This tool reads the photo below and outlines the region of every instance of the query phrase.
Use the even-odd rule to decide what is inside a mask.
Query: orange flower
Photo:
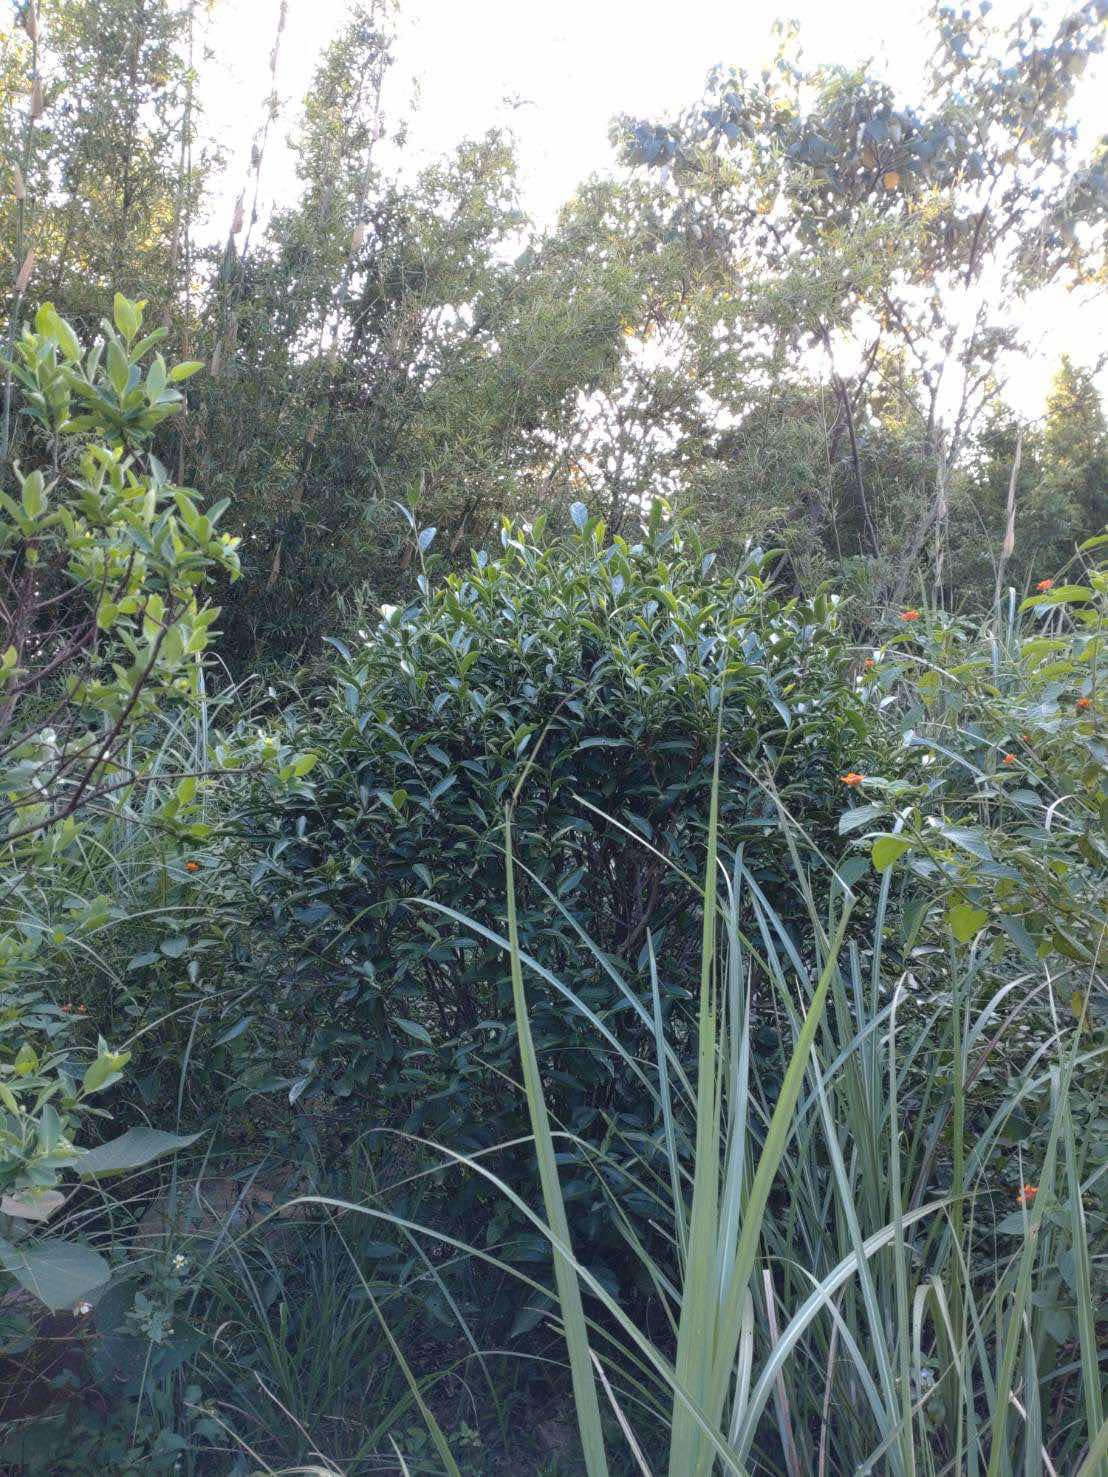
[[[855,772],[849,772],[842,778],[842,782],[848,786],[855,787],[861,784],[865,778],[862,774]]]
[[[1091,698],[1087,696],[1081,696],[1076,701],[1075,705],[1078,711],[1083,711],[1089,709],[1091,706]]]
[[[83,1003],[78,1006],[79,1013],[87,1013],[87,1008]]]
[[[1054,584],[1052,579],[1047,578],[1038,582],[1035,587],[1037,592],[1044,593],[1052,589]]]
[[[918,609],[910,609],[900,612],[900,619],[905,622],[916,622],[920,617],[920,613]]]
[[[196,873],[199,869],[199,863],[193,860],[190,860],[185,863],[187,873]]]
[[[1006,765],[1010,765],[1016,763],[1016,755],[1013,753],[1006,753],[1003,761]]]
[[[1032,735],[1029,733],[1021,733],[1020,735],[1021,741],[1028,743],[1032,742]]]
[[[1029,1206],[1034,1199],[1038,1192],[1038,1187],[1031,1184],[1024,1184],[1017,1193],[1016,1198],[1019,1205],[1024,1206]]]
[[[866,658],[864,664],[866,669],[872,669],[875,665],[875,659],[871,658]]]

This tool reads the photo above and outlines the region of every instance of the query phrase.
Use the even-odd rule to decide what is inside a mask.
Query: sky
[[[774,51],[772,28],[781,0],[458,0],[402,0],[398,18],[397,63],[390,75],[385,109],[407,116],[414,86],[419,88],[419,106],[410,123],[413,163],[442,155],[462,138],[496,124],[510,124],[519,140],[524,201],[539,223],[547,223],[581,179],[611,162],[607,128],[614,113],[663,114],[683,107],[700,94],[708,70],[717,62],[759,66]],[[235,148],[241,176],[268,85],[268,59],[281,0],[215,0],[210,34],[215,54],[205,71],[205,105],[217,135]],[[809,56],[852,61],[878,55],[906,86],[921,57],[914,0],[786,0],[789,14],[799,20]],[[341,26],[348,0],[290,0],[277,77],[281,97],[297,101],[308,89],[320,48]],[[271,147],[267,160],[270,188],[289,183],[292,157]]]
[[[709,68],[719,62],[757,68],[773,54],[773,21],[782,13],[798,21],[805,54],[811,62],[877,60],[894,85],[910,95],[927,57],[918,0],[463,0],[400,0],[396,54],[384,97],[385,112],[410,124],[404,166],[413,170],[451,150],[462,137],[507,124],[517,136],[523,206],[539,225],[551,224],[559,206],[589,174],[612,166],[608,124],[618,112],[664,118],[699,97]],[[247,172],[249,151],[270,86],[269,59],[281,0],[214,0],[207,31],[201,90],[210,130],[229,153],[224,189],[212,199],[212,234],[223,234]],[[290,0],[276,78],[283,110],[267,147],[261,189],[262,212],[274,201],[295,199],[294,157],[286,142],[321,49],[342,26],[348,0]],[[1090,364],[1107,336],[1106,310],[1094,314],[1060,293],[1032,325],[1039,353],[1016,376],[1012,397],[1028,413],[1037,413],[1063,344],[1079,360]],[[1083,126],[1091,136],[1108,128],[1107,88],[1089,88]],[[1015,9],[1014,0],[996,0],[995,12]]]

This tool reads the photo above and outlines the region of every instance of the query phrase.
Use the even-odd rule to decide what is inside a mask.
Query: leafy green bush
[[[219,610],[197,598],[216,569],[236,574],[235,540],[215,532],[222,507],[200,513],[195,492],[174,486],[162,464],[142,451],[158,425],[183,402],[173,385],[201,366],[187,363],[169,368],[157,353],[143,374],[142,361],[166,330],[141,337],[142,307],[116,294],[114,325],[104,320],[104,341],[85,355],[73,331],[47,303],[17,343],[13,371],[23,393],[23,412],[38,428],[42,466],[17,472],[19,497],[0,494],[0,549],[9,643],[0,660],[0,737],[4,739],[3,821],[8,849],[47,830],[53,847],[71,842],[81,808],[108,799],[134,777],[121,756],[137,721],[167,701],[196,694],[202,653]]]
[[[983,1183],[1000,1204],[952,1205],[953,1227],[980,1258],[1007,1251],[1025,1230],[1027,1196],[1052,1192],[1036,1286],[1036,1357],[1044,1374],[1057,1369],[1052,1429],[1065,1429],[1071,1407],[1063,1376],[1067,1358],[1104,1316],[1108,1287],[1102,1266],[1082,1248],[1102,1246],[1108,1226],[1105,1054],[1108,1050],[1108,975],[1105,971],[1108,775],[1102,666],[1108,599],[1104,535],[1083,544],[1068,582],[1044,577],[1019,605],[1012,591],[981,628],[937,611],[904,621],[874,658],[866,679],[872,698],[899,721],[916,764],[861,779],[839,829],[861,841],[884,880],[913,986],[903,1014],[909,1023],[934,1010],[953,1013],[957,1031],[948,1051],[935,1041],[903,1079],[904,1099],[928,1122],[924,1165],[941,1186],[947,1173],[957,1183],[972,1143]],[[1055,1192],[1038,1166],[1052,1166],[1066,1134],[1068,1190]],[[945,1103],[934,1072],[965,1074],[964,1093]],[[1102,1403],[1086,1370],[1083,1398],[1090,1414]],[[1052,1067],[1065,1041],[1065,1093]]]
[[[922,907],[896,908],[886,865],[877,913],[865,923],[841,874],[810,867],[808,936],[799,948],[738,855],[721,868],[713,791],[703,893],[703,950],[693,1028],[699,1044],[696,1072],[680,1070],[686,1044],[654,1015],[654,1062],[617,1042],[625,1071],[652,1105],[654,1131],[635,1137],[634,1154],[651,1219],[668,1233],[652,1247],[611,1198],[608,1212],[650,1285],[652,1320],[598,1275],[569,1212],[579,1164],[603,1182],[621,1130],[580,1140],[551,1126],[550,1092],[529,1025],[537,972],[519,946],[508,811],[506,815],[509,955],[522,1070],[546,1217],[527,1186],[466,1155],[470,1171],[504,1196],[549,1243],[588,1477],[603,1477],[631,1452],[640,1469],[706,1477],[718,1470],[859,1473],[1067,1471],[1098,1477],[1108,1449],[1097,1335],[1108,1289],[1097,1256],[1105,1231],[1103,1119],[1088,1121],[1088,1085],[1103,1082],[1104,1051],[1064,1009],[1066,983],[1040,962],[1035,975],[1015,978],[946,927],[946,876],[939,866],[922,873]],[[1029,1043],[1011,1029],[1014,990],[1047,991],[1056,1020]],[[787,1023],[777,1053],[758,1050],[750,999],[757,983],[770,988]],[[747,905],[760,923],[755,944],[744,933]],[[619,1431],[604,1427],[605,1403],[619,1415]]]
[[[90,940],[120,913],[110,896],[82,894],[74,883],[143,778],[143,729],[159,711],[197,702],[202,660],[218,610],[203,601],[204,584],[217,568],[232,576],[237,569],[234,541],[215,532],[219,509],[201,514],[196,493],[175,486],[146,447],[156,427],[183,403],[176,388],[198,365],[167,366],[159,354],[141,367],[165,329],[142,336],[142,306],[118,295],[101,344],[85,353],[72,328],[46,303],[17,342],[11,367],[38,467],[15,466],[18,496],[0,492],[0,590],[8,637],[0,662],[0,953],[0,1267],[51,1308],[70,1304],[108,1279],[109,1263],[86,1246],[36,1232],[67,1200],[59,1186],[66,1171],[89,1177],[134,1168],[188,1140],[138,1127],[90,1150],[74,1142],[78,1128],[109,1113],[91,1100],[117,1082],[132,1053],[99,1040],[94,1052],[81,1045],[73,1023],[85,1007],[46,996],[42,986],[58,979],[58,955],[95,957]],[[197,775],[185,772],[159,798],[157,822],[180,843],[205,833],[196,811]]]
[[[1088,975],[1102,969],[1107,923],[1103,882],[1108,860],[1104,684],[1100,674],[1108,615],[1108,568],[1094,556],[1108,541],[1107,534],[1083,545],[1088,567],[1068,584],[1044,578],[1017,610],[1012,596],[983,634],[946,615],[907,623],[868,670],[867,683],[876,701],[896,694],[907,745],[921,757],[914,774],[863,776],[855,792],[866,802],[843,815],[840,831],[865,834],[876,868],[899,867],[909,893],[942,897],[949,925],[960,943],[978,939],[997,957],[1007,948],[1026,966],[1048,957],[1088,995]]]
[[[344,644],[329,684],[290,719],[289,746],[309,746],[323,756],[294,803],[281,802],[273,844],[254,876],[271,901],[288,960],[276,1017],[295,1026],[300,1062],[283,1077],[292,1097],[322,1091],[397,1111],[409,1129],[464,1123],[469,1148],[506,1138],[520,1106],[498,1077],[514,1059],[509,984],[495,939],[504,931],[502,808],[517,793],[521,946],[552,971],[574,960],[576,998],[622,1039],[634,1040],[643,1025],[610,977],[612,960],[647,999],[647,931],[670,963],[661,984],[664,1011],[688,996],[690,966],[699,948],[695,900],[717,724],[722,731],[721,833],[744,850],[754,879],[785,917],[798,917],[799,898],[776,805],[796,815],[806,848],[834,844],[844,774],[874,755],[876,713],[857,684],[835,597],[817,591],[810,601],[777,598],[767,580],[771,558],[754,551],[739,572],[716,571],[693,535],[656,505],[641,544],[614,538],[578,504],[572,509],[577,532],[559,540],[505,526],[499,558],[477,554],[468,573],[433,580],[431,528],[417,535],[424,564],[419,598]],[[623,1090],[609,1049],[598,1049],[581,1012],[550,986],[534,1000],[534,1031],[566,1122],[580,1130],[605,1113],[644,1125],[647,1106]],[[478,918],[488,934],[476,939],[456,921],[459,912]],[[408,905],[415,895],[436,900],[436,917]],[[595,944],[582,956],[580,930]],[[730,672],[721,714],[721,674]]]

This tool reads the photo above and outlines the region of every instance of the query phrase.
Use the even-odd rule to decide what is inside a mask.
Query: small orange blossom
[[[916,622],[920,617],[920,613],[918,609],[909,609],[900,613],[900,619],[905,622]]]
[[[1022,1206],[1029,1206],[1034,1199],[1038,1192],[1038,1187],[1031,1184],[1026,1184],[1021,1187],[1016,1196],[1018,1204]]]
[[[1016,763],[1016,755],[1013,753],[1006,753],[1003,761],[1006,765],[1010,765]]]
[[[842,777],[842,782],[848,786],[855,787],[861,784],[865,778],[862,774],[851,771]]]
[[[1075,707],[1080,711],[1086,710],[1091,707],[1091,698],[1087,696],[1081,696],[1076,701]]]
[[[199,863],[194,860],[190,860],[186,862],[186,871],[190,873],[194,873],[199,870]]]
[[[1054,580],[1047,578],[1038,582],[1035,588],[1039,593],[1044,593],[1053,588]]]

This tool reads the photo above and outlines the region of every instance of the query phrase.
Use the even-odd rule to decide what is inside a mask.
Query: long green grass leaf
[[[521,1061],[547,1218],[556,1237],[568,1248],[572,1246],[539,1068],[533,1042],[523,981],[516,912],[510,808],[506,808],[504,821],[510,970]],[[579,1284],[574,1266],[555,1245],[553,1263],[570,1363],[576,1410],[588,1477],[607,1477],[608,1469],[602,1423]]]

